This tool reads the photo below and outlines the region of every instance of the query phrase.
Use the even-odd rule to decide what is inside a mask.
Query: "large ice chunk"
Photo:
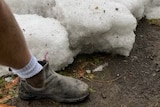
[[[63,68],[69,64],[72,63],[73,59],[73,52],[69,49],[68,34],[63,26],[56,20],[52,18],[44,18],[40,16],[36,15],[15,15],[16,18],[24,34],[29,47],[32,52],[39,60],[43,60],[46,56],[50,63],[50,64],[54,70],[57,70]]]
[[[19,2],[16,0],[6,0],[12,8],[13,11],[19,14],[35,13],[39,15],[41,15],[45,17],[56,17],[64,24],[66,28],[69,33],[69,39],[72,49],[77,50],[81,52],[87,53],[91,53],[97,51],[110,52],[117,53],[123,55],[128,56],[132,48],[134,42],[135,36],[133,32],[136,26],[136,20],[133,16],[132,14],[137,14],[136,17],[140,17],[142,16],[143,8],[140,8],[140,5],[137,0],[130,1],[128,0],[127,1],[121,0],[123,1],[117,0],[86,0],[85,2],[82,0],[75,0],[77,1],[71,0],[37,0],[33,1],[29,0],[23,0]],[[137,13],[134,12],[139,12]]]
[[[135,35],[133,32],[135,29],[137,24],[136,19],[131,13],[126,6],[123,5],[119,3],[106,1],[107,0],[84,0],[72,0],[56,0],[55,12],[56,12],[58,20],[60,20],[66,28],[69,33],[69,39],[71,48],[76,50],[77,48],[80,52],[85,53],[90,53],[99,51],[117,53],[126,56],[128,56],[133,46],[133,44],[135,40]]]

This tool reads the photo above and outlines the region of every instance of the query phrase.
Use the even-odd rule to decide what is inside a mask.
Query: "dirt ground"
[[[81,79],[89,84],[91,93],[89,97],[84,101],[79,103],[73,104],[67,104],[57,103],[51,100],[26,101],[23,101],[18,98],[15,98],[9,101],[8,104],[13,105],[17,107],[160,107],[160,27],[153,25],[148,24],[144,19],[140,21],[136,31],[136,42],[130,56],[128,57],[124,57],[120,56],[101,53],[90,55],[80,55],[76,58],[74,63],[67,68],[66,71],[70,71],[69,75],[77,74],[73,71],[83,66],[83,69],[92,69],[101,64],[108,63],[108,67],[105,67],[103,71],[95,73],[88,75],[93,78],[83,78]]]

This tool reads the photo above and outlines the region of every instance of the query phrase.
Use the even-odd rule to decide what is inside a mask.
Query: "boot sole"
[[[44,99],[51,99],[58,102],[63,103],[74,103],[82,101],[86,99],[89,95],[89,93],[84,96],[77,98],[68,99],[70,98],[67,99],[57,98],[50,97],[52,98],[48,97],[41,97],[37,96],[29,98],[27,97],[21,97],[20,95],[20,99],[27,101],[30,101]]]

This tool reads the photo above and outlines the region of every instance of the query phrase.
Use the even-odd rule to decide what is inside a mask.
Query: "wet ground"
[[[74,63],[67,68],[62,74],[67,75],[73,76],[82,80],[89,84],[91,93],[89,97],[84,101],[79,103],[73,104],[67,104],[57,103],[51,100],[26,101],[23,101],[18,98],[15,98],[9,101],[8,104],[13,105],[17,107],[160,107],[160,27],[153,25],[148,24],[146,20],[142,19],[139,24],[135,33],[137,35],[135,44],[130,56],[128,57],[124,57],[120,56],[101,53],[97,53],[92,55],[80,55],[76,58]],[[79,77],[77,72],[79,69],[86,70],[88,69],[91,70],[100,65],[108,62],[108,66],[106,66],[102,72],[96,72],[92,74],[87,74],[81,75],[82,78]]]

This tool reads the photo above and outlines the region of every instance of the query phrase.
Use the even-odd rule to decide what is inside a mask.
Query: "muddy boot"
[[[43,65],[43,70],[40,72],[43,76],[43,83],[41,88],[36,88],[32,86],[34,85],[29,84],[27,80],[22,79],[20,80],[19,91],[19,97],[24,100],[30,100],[41,99],[45,99],[47,98],[52,99],[59,102],[77,102],[82,100],[86,98],[89,94],[88,85],[85,83],[79,80],[73,78],[60,75],[50,69],[49,66],[48,62],[41,62],[39,63]],[[37,87],[41,86],[42,85],[37,85]],[[37,82],[38,84],[37,80],[35,83]],[[39,84],[41,84],[40,81]]]

